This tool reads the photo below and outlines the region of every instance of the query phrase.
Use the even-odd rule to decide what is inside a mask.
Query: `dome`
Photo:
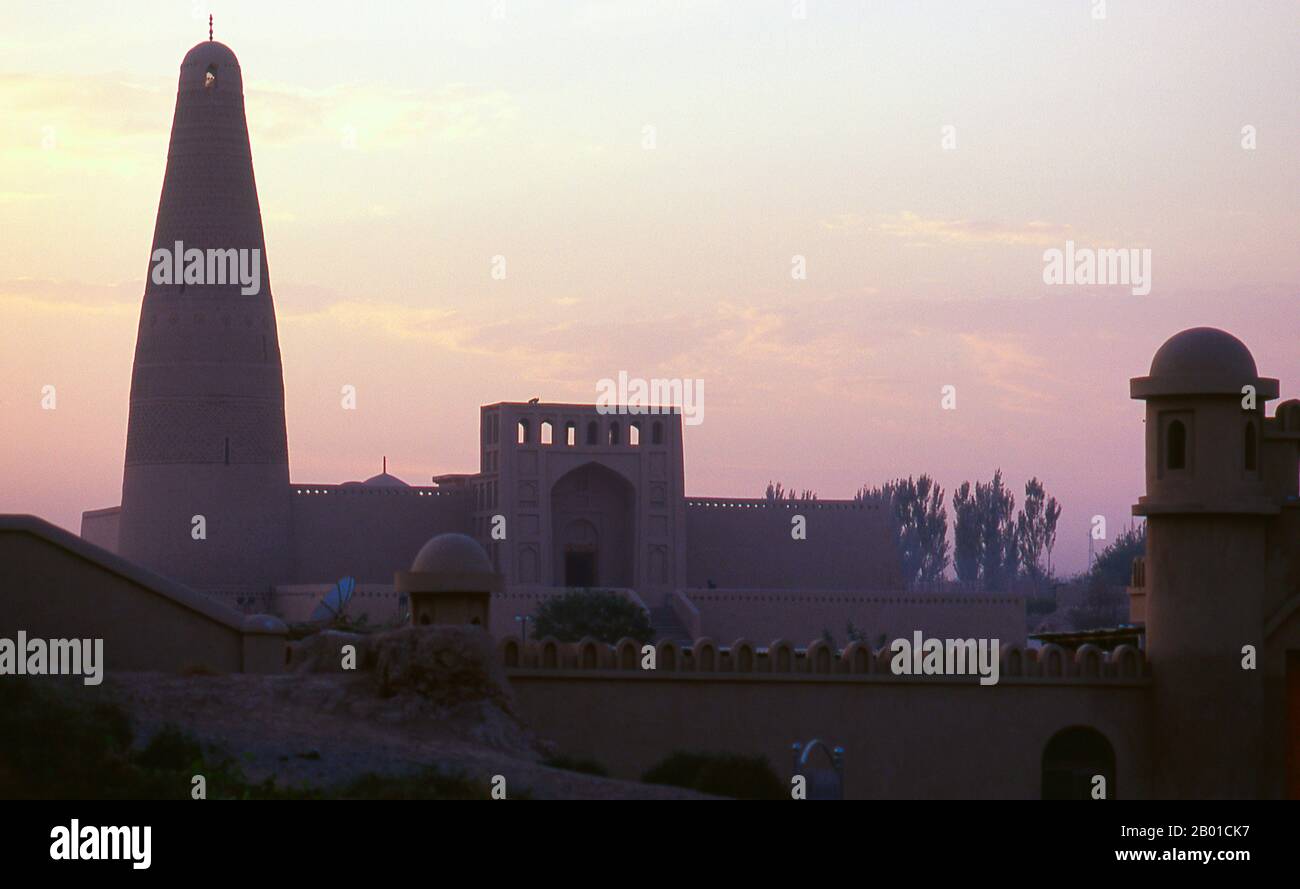
[[[362,484],[369,487],[397,487],[406,488],[410,486],[407,483],[396,477],[385,472],[383,472],[365,480]]]
[[[1219,374],[1236,379],[1252,379],[1258,376],[1255,360],[1246,345],[1230,334],[1217,328],[1199,327],[1185,330],[1168,339],[1154,355],[1149,376],[1210,375]]]
[[[209,40],[195,45],[183,59],[180,70],[179,91],[183,93],[205,92],[207,85],[207,74],[211,72],[222,95],[242,96],[242,77],[239,61],[231,49],[222,43]]]
[[[477,574],[491,575],[495,572],[482,546],[470,536],[457,533],[445,533],[433,537],[421,548],[412,565],[411,572],[468,575]]]
[[[1157,351],[1152,361],[1149,376],[1131,380],[1132,396],[1136,398],[1164,395],[1228,394],[1240,396],[1245,385],[1255,386],[1257,397],[1264,399],[1278,397],[1277,381],[1259,377],[1256,363],[1249,349],[1236,337],[1220,329],[1208,327],[1197,327],[1182,331],[1169,338]]]

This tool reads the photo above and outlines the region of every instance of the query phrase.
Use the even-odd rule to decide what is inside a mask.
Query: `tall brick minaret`
[[[201,589],[260,588],[286,579],[291,535],[287,446],[282,366],[238,62],[231,49],[210,39],[189,50],[182,63],[165,176],[158,211],[134,357],[120,524],[119,554],[168,576]],[[187,257],[192,250],[248,251],[250,273],[256,249],[259,291],[246,294],[239,280],[216,284],[213,263],[207,260],[203,284],[188,275],[168,276],[160,267],[160,250],[174,252],[179,241]]]

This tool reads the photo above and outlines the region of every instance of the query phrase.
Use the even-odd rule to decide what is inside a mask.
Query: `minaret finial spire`
[[[209,40],[212,41],[213,39],[213,17],[211,13],[209,16]]]

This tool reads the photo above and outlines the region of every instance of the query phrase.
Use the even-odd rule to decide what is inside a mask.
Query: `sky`
[[[284,364],[292,480],[335,484],[388,470],[410,482],[477,469],[478,406],[508,400],[595,402],[601,378],[704,380],[705,422],[685,429],[687,495],[759,497],[770,480],[838,499],[895,477],[931,473],[947,491],[1001,471],[1018,495],[1035,475],[1063,505],[1053,562],[1062,573],[1085,567],[1092,516],[1105,516],[1112,538],[1142,491],[1142,405],[1127,396],[1162,341],[1183,328],[1211,324],[1238,335],[1288,398],[1300,394],[1299,242],[1300,7],[1293,2],[900,2],[348,3],[185,2],[0,3],[0,512],[34,513],[76,532],[82,511],[120,502],[131,364],[181,57],[214,27],[240,60]],[[1150,250],[1151,287],[1044,284],[1044,251],[1076,247]],[[342,410],[342,386],[356,386],[357,410]],[[55,386],[56,409],[42,409],[44,386]],[[956,409],[943,409],[944,386],[955,387]]]

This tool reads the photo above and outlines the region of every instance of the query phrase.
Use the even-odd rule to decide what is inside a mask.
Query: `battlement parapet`
[[[685,679],[720,678],[789,680],[845,679],[923,684],[979,681],[976,675],[895,675],[890,668],[894,655],[889,646],[873,650],[868,644],[854,641],[840,651],[821,638],[799,649],[786,639],[776,639],[762,647],[747,639],[737,639],[725,648],[705,636],[686,646],[667,640],[654,644],[655,669],[643,669],[644,645],[628,637],[611,646],[588,637],[576,643],[562,643],[551,637],[525,642],[513,635],[499,639],[497,647],[504,668],[520,676],[562,673],[589,675],[599,674],[603,678]],[[999,658],[999,680],[1080,684],[1143,683],[1151,673],[1142,651],[1130,645],[1121,645],[1108,653],[1088,643],[1073,652],[1052,643],[1038,648],[1002,647]]]
[[[294,484],[290,486],[294,495],[328,495],[333,494],[356,495],[379,495],[388,496],[423,497],[427,496],[449,498],[466,496],[463,489],[445,489],[434,487],[419,487],[415,486],[393,487],[367,486],[359,483],[340,484]]]
[[[765,509],[790,511],[794,512],[811,510],[830,511],[878,511],[879,505],[851,500],[770,500],[766,498],[738,498],[686,497],[685,501],[688,509]]]

